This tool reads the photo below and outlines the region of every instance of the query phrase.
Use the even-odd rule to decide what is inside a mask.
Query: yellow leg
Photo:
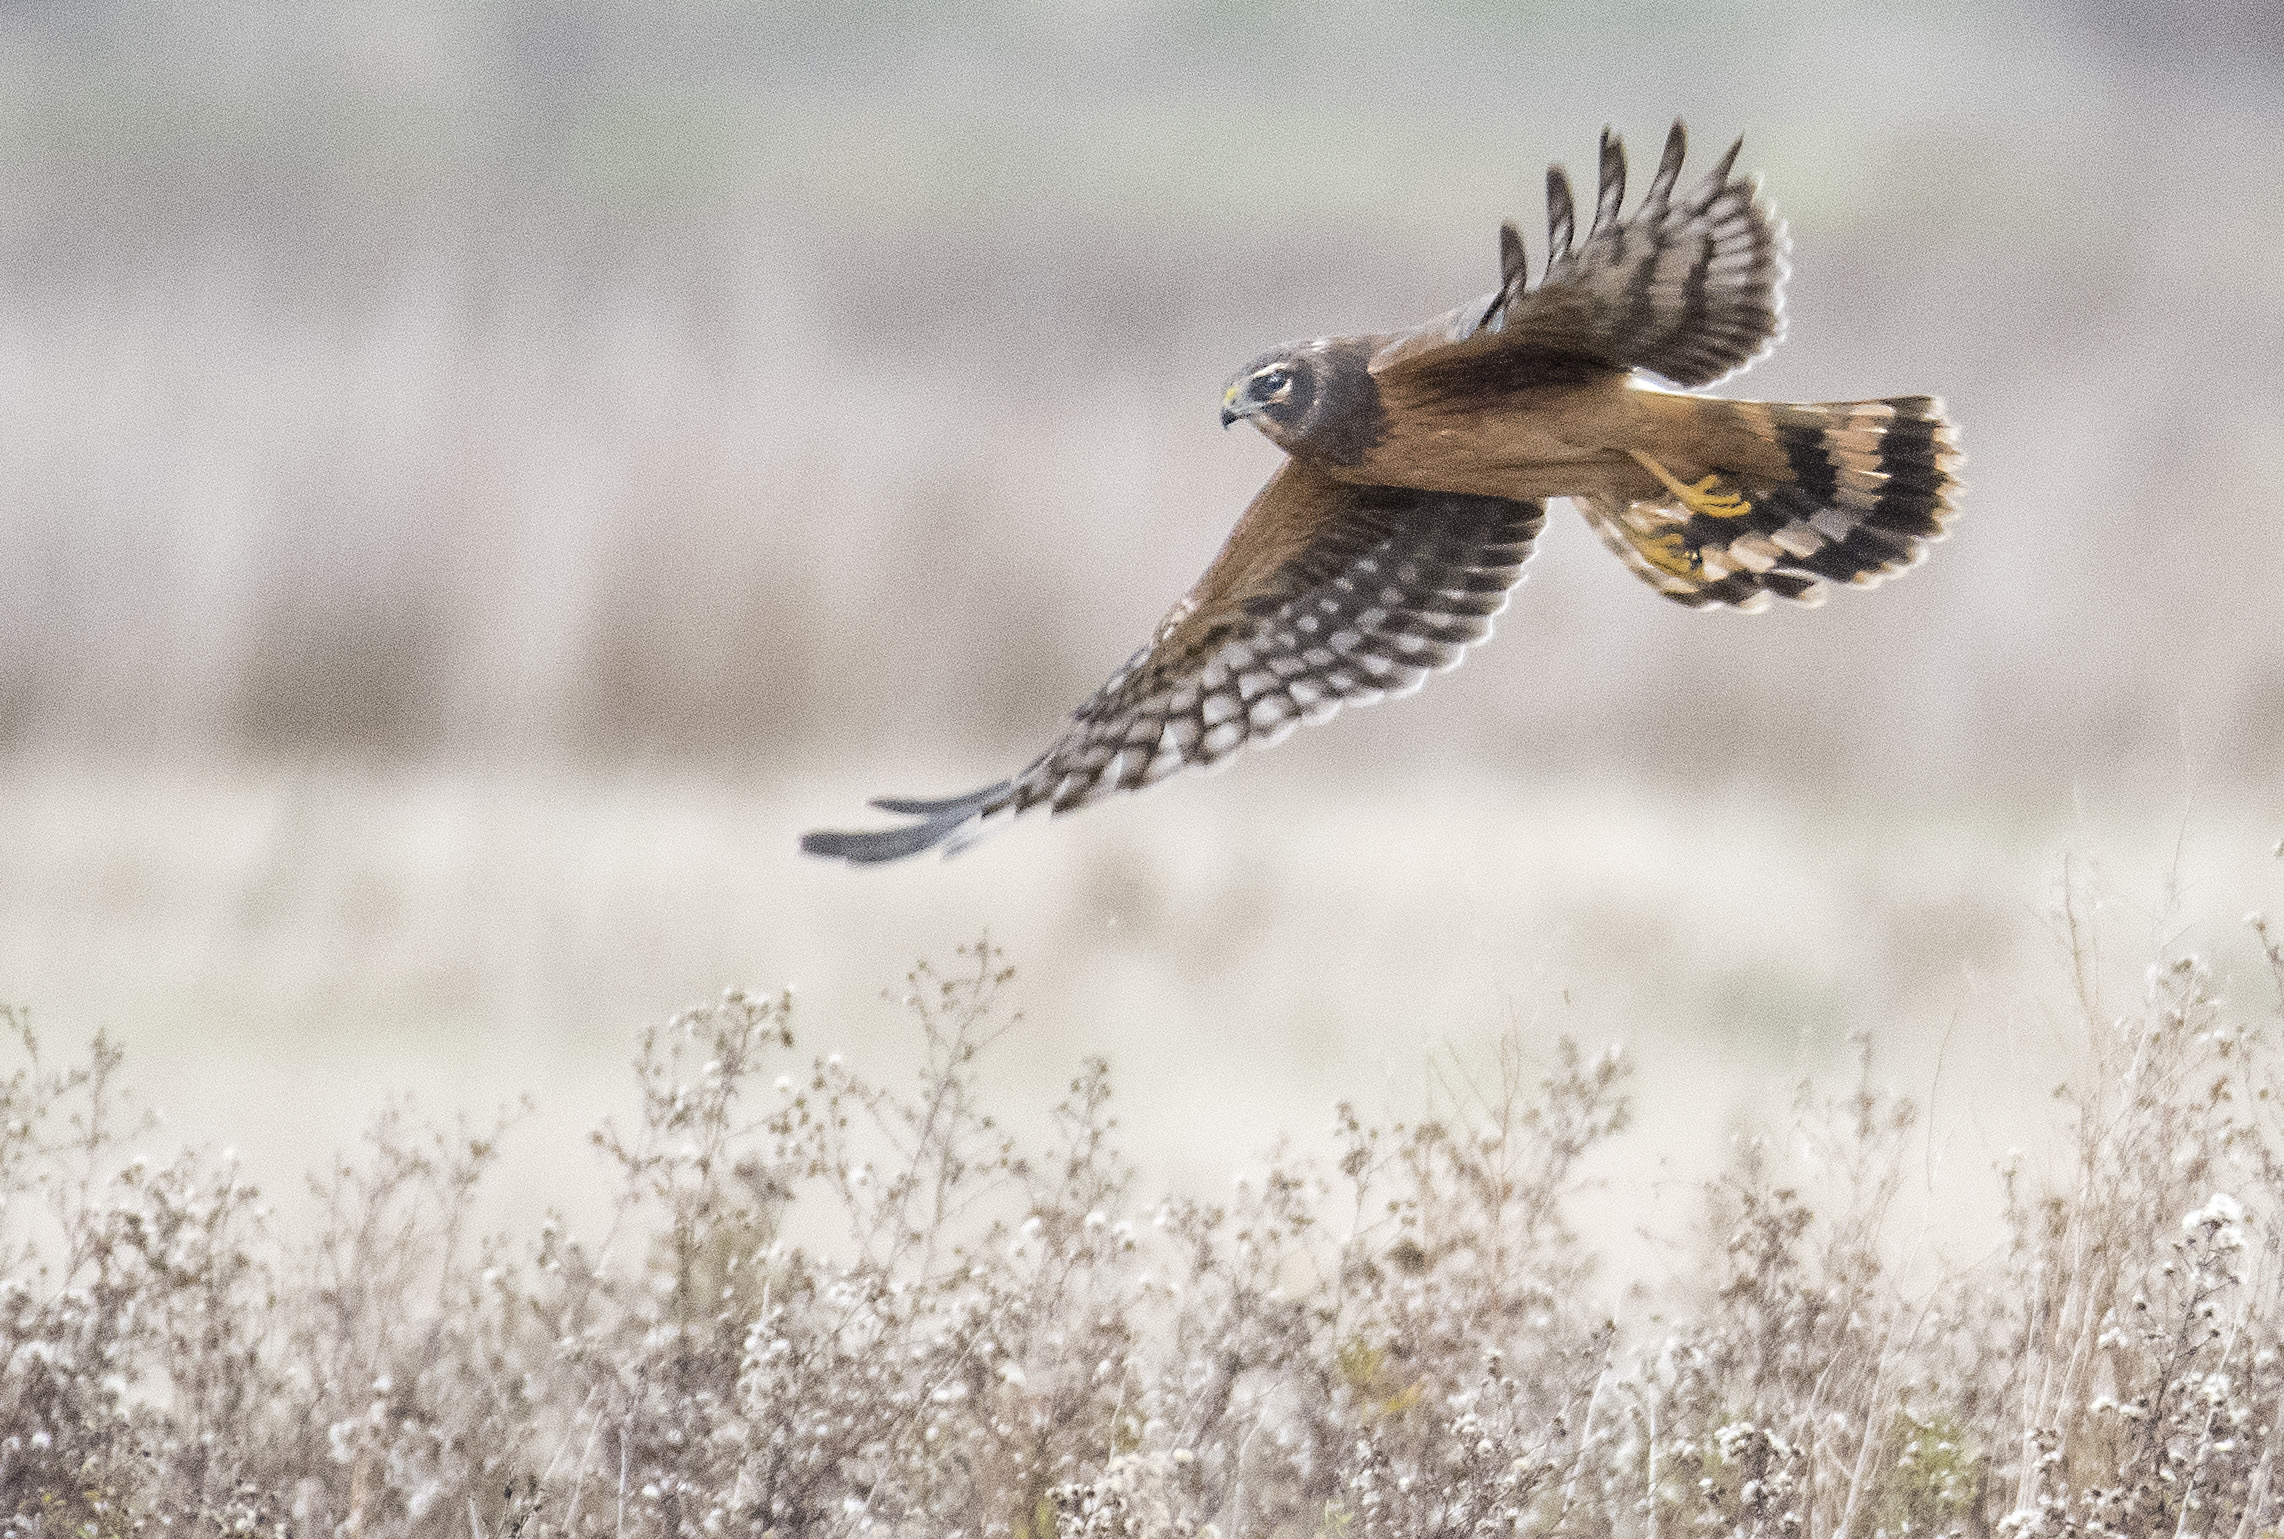
[[[1695,483],[1685,484],[1652,457],[1637,450],[1629,450],[1630,455],[1661,482],[1690,513],[1723,519],[1740,517],[1752,511],[1752,503],[1735,492],[1719,489],[1719,477],[1710,473]]]

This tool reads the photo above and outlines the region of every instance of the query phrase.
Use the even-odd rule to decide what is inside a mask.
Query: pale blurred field
[[[918,1036],[896,1001],[904,963],[987,933],[1017,965],[1020,1024],[988,1079],[1012,1119],[1036,1121],[1087,1053],[1106,1056],[1122,1089],[1124,1137],[1150,1187],[1214,1191],[1288,1135],[1302,1148],[1324,1148],[1336,1100],[1384,1117],[1419,1117],[1434,1105],[1429,1079],[1490,1075],[1502,1031],[1548,1057],[1558,1036],[1627,1047],[1640,1067],[1641,1121],[1605,1169],[1588,1225],[1623,1255],[1639,1227],[1672,1237],[1738,1132],[1783,1130],[1796,1083],[1846,1081],[1854,1033],[1871,1037],[1882,1081],[1931,1110],[1921,1181],[1903,1207],[1969,1250],[1991,1229],[1993,1164],[2052,1131],[2049,1095],[2083,1040],[2056,918],[2067,870],[2099,901],[2105,976],[2122,1010],[2158,946],[2203,951],[2255,1012],[2274,1005],[2239,914],[2284,906],[2275,809],[2205,795],[2154,818],[2139,793],[1974,805],[1818,804],[1733,790],[1691,799],[1430,769],[1372,788],[1326,781],[1294,754],[1061,824],[1019,825],[960,859],[866,880],[791,856],[792,835],[833,806],[842,777],[720,778],[461,772],[156,775],[14,770],[1,803],[0,978],[65,1042],[104,1026],[130,1047],[133,1085],[168,1115],[164,1139],[234,1145],[293,1215],[298,1182],[393,1097],[442,1122],[534,1097],[488,1212],[516,1225],[551,1207],[599,1223],[603,1169],[581,1136],[603,1116],[630,1113],[633,1030],[729,988],[796,988],[800,1057],[836,1052],[890,1076],[914,1062]]]
[[[972,7],[417,3],[291,8],[121,0],[0,15],[0,991],[64,1037],[113,1028],[179,1135],[234,1144],[283,1187],[396,1090],[438,1113],[536,1096],[502,1206],[581,1208],[597,1172],[575,1134],[617,1104],[633,1030],[727,986],[800,988],[805,1045],[893,1067],[910,1040],[879,990],[986,930],[1022,970],[1007,1097],[1036,1106],[1098,1050],[1127,1087],[1127,1133],[1155,1179],[1214,1183],[1282,1131],[1318,1136],[1339,1097],[1409,1115],[1436,1047],[1478,1063],[1500,1029],[1633,1043],[1646,1075],[1631,1194],[1701,1176],[1732,1130],[1779,1114],[1795,1077],[1838,1072],[1855,1031],[1937,1108],[1925,1186],[1949,1193],[2028,1139],[2067,1048],[2068,982],[2044,926],[2069,851],[2107,871],[2127,988],[2178,880],[2188,937],[2246,965],[2236,915],[2279,902],[2284,627],[2275,574],[2284,425],[2284,38],[2261,0],[2148,12],[2116,0],[2025,7],[1111,4]],[[1419,697],[1348,718],[1224,776],[1002,837],[964,859],[858,874],[796,858],[798,831],[858,819],[867,794],[958,790],[1020,764],[1192,580],[1276,455],[1213,424],[1220,380],[1282,338],[1406,323],[1487,284],[1501,215],[1539,239],[1544,161],[1585,169],[1604,122],[1646,153],[1678,112],[1707,159],[1737,132],[1794,232],[1789,339],[1732,392],[1793,400],[1941,392],[1962,425],[1971,487],[1957,536],[1902,584],[1807,613],[1695,616],[1655,601],[1560,510],[1494,646]]]

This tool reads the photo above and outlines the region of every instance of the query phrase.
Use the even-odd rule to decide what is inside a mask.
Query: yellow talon
[[[1702,575],[1703,563],[1701,552],[1677,531],[1635,539],[1634,544],[1646,560],[1659,569],[1673,576],[1685,579],[1696,579]]]
[[[1630,455],[1661,482],[1690,513],[1721,519],[1741,517],[1752,510],[1752,503],[1737,492],[1717,490],[1720,481],[1715,474],[1708,474],[1695,483],[1684,484],[1651,456],[1636,450],[1629,450]]]

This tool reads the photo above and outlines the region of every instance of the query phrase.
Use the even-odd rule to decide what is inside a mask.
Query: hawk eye
[[[1259,392],[1264,395],[1273,395],[1290,385],[1292,378],[1290,372],[1280,366],[1265,371],[1256,377],[1256,382]]]

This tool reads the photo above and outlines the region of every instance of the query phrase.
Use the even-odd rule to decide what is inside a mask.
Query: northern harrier
[[[1499,287],[1443,316],[1394,335],[1321,338],[1280,347],[1247,364],[1222,393],[1223,425],[1247,419],[1290,456],[1255,498],[1202,578],[1038,758],[1013,778],[946,800],[878,799],[872,806],[918,820],[886,831],[808,833],[805,852],[867,864],[970,843],[988,821],[1044,806],[1058,815],[1327,718],[1340,707],[1408,693],[1487,636],[1543,525],[1545,498],[1567,497],[1635,574],[1678,604],[1759,610],[1772,595],[1814,605],[1829,581],[1868,586],[1917,562],[1954,514],[1954,439],[1934,397],[1829,404],[1779,404],[1714,398],[1655,387],[1645,375],[1691,391],[1729,377],[1762,356],[1778,337],[1787,239],[1751,177],[1732,176],[1737,144],[1688,192],[1676,193],[1686,135],[1675,123],[1644,201],[1621,218],[1627,164],[1618,138],[1604,131],[1592,225],[1575,250],[1573,193],[1561,167],[1548,171],[1549,255],[1538,287],[1528,286],[1524,242],[1512,221],[1501,227]]]

